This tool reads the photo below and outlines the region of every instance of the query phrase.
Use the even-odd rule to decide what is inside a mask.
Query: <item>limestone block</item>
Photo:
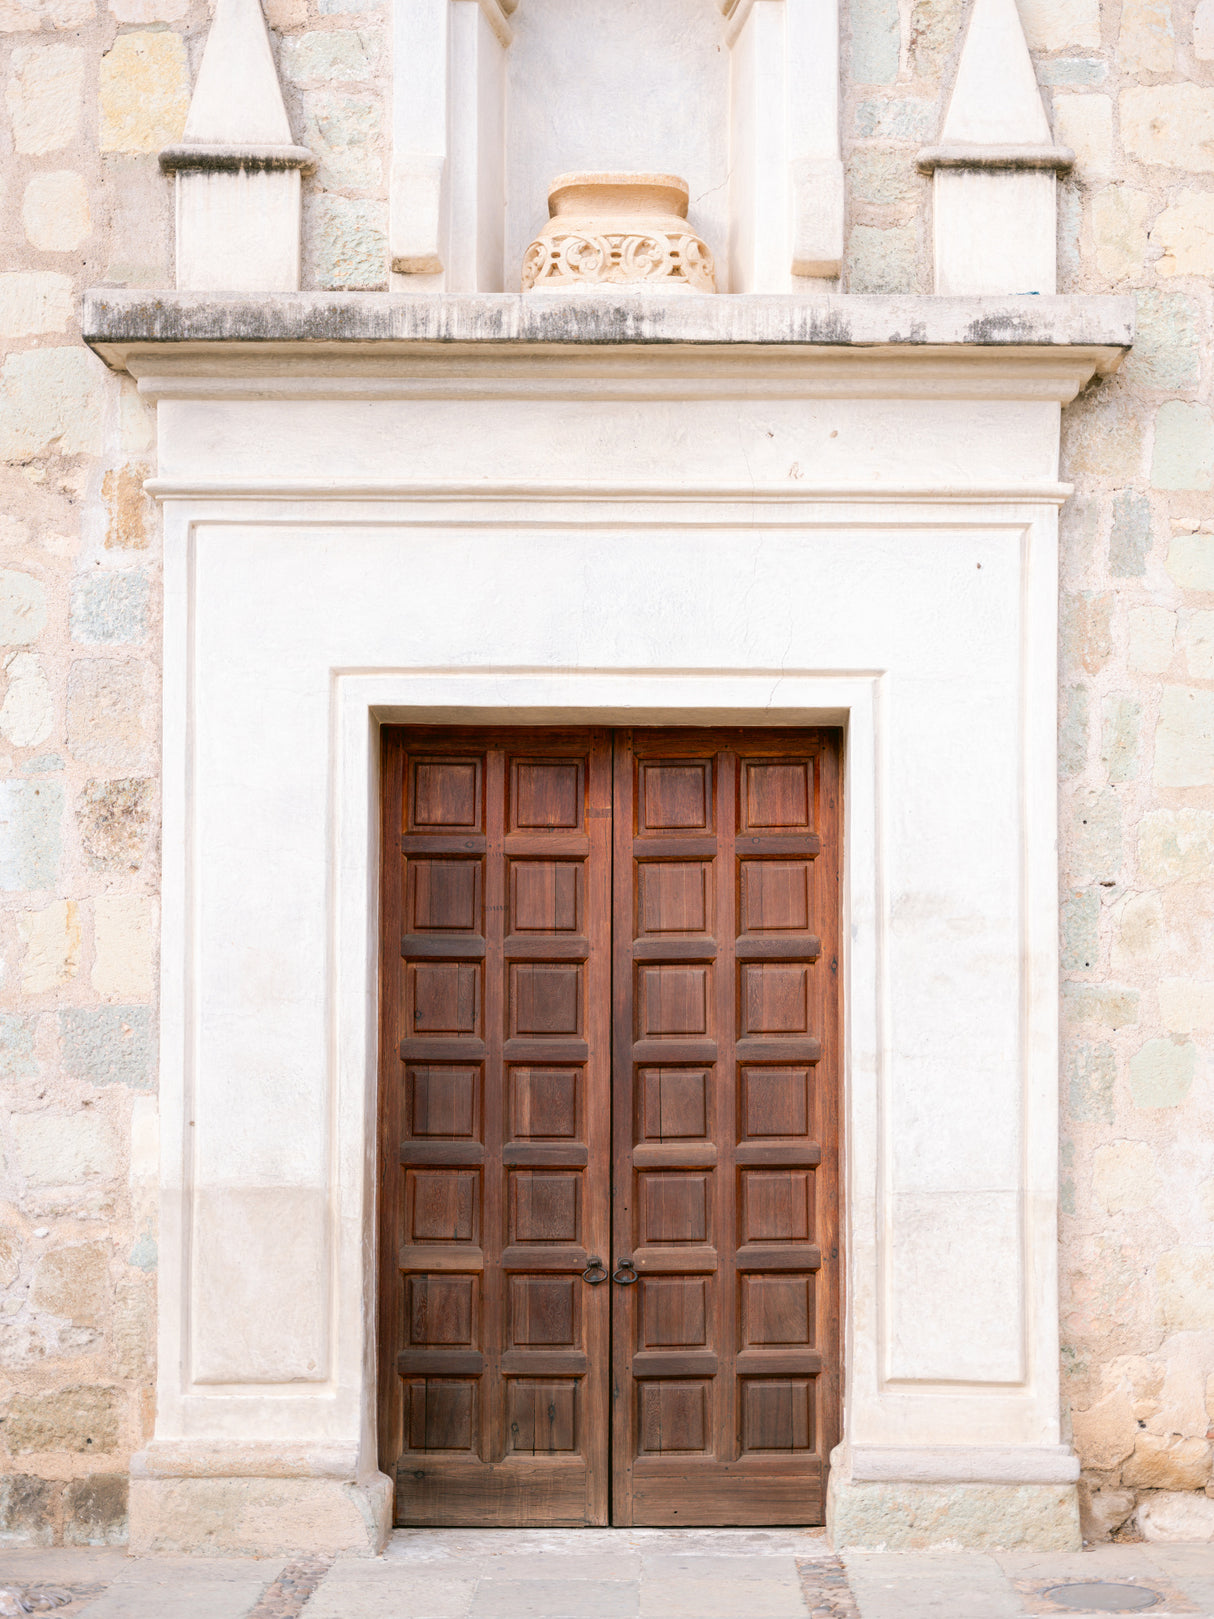
[[[381,1550],[390,1528],[392,1495],[390,1481],[379,1473],[370,1484],[361,1485],[320,1478],[152,1478],[133,1476],[131,1481],[129,1550],[133,1554],[268,1556],[284,1554],[329,1555],[343,1553],[375,1555]]]
[[[1109,546],[1109,568],[1114,577],[1140,577],[1146,573],[1146,561],[1151,545],[1151,507],[1149,499],[1134,490],[1126,489],[1118,492],[1113,501],[1113,513]]]
[[[0,274],[0,339],[66,331],[72,317],[72,282],[70,277],[53,272],[33,272],[13,271]]]
[[[1188,673],[1196,679],[1214,680],[1214,611],[1186,611],[1180,615],[1181,633],[1181,644]]]
[[[851,80],[858,85],[891,85],[897,80],[901,50],[901,27],[897,0],[854,0],[850,13],[851,27]]]
[[[1160,810],[1148,812],[1139,823],[1138,865],[1147,882],[1163,884],[1179,881],[1193,882],[1205,879],[1214,861],[1214,812],[1189,808],[1177,810]]]
[[[118,1447],[123,1401],[122,1391],[116,1388],[78,1386],[47,1393],[16,1394],[10,1401],[4,1421],[5,1442],[13,1454],[48,1452],[113,1452]]]
[[[1142,459],[1143,426],[1137,402],[1127,397],[1080,399],[1063,415],[1063,476],[1086,475],[1096,480],[1106,481],[1116,488],[1124,486],[1137,476]]]
[[[23,945],[21,964],[21,985],[24,993],[43,994],[63,986],[77,973],[79,963],[82,934],[78,905],[73,901],[59,900],[40,910],[23,912],[18,918],[18,932]]]
[[[120,1084],[136,1089],[150,1089],[155,1048],[150,1010],[145,1006],[102,1006],[64,1009],[59,1015],[59,1031],[63,1049],[63,1065],[66,1072],[96,1085]]]
[[[102,480],[102,497],[107,506],[108,518],[105,545],[111,549],[145,549],[148,545],[153,519],[153,505],[143,487],[148,468],[129,465],[107,471]]]
[[[1160,1017],[1167,1027],[1175,1033],[1205,1032],[1214,1029],[1214,981],[1189,978],[1166,977],[1159,980],[1158,991]]]
[[[912,224],[887,228],[864,225],[854,226],[849,236],[846,278],[848,290],[854,293],[911,292],[918,290],[918,242],[916,225]]]
[[[1163,1109],[1179,1106],[1190,1093],[1196,1072],[1197,1048],[1192,1042],[1174,1038],[1148,1040],[1130,1059],[1129,1068],[1130,1091],[1135,1106],[1142,1109]]]
[[[1167,290],[1150,289],[1136,294],[1137,315],[1133,350],[1126,363],[1126,379],[1133,384],[1173,392],[1197,387],[1200,381],[1200,313],[1194,301],[1182,293]]]
[[[1080,1543],[1076,1486],[954,1484],[950,1485],[863,1483],[839,1480],[833,1470],[828,1488],[827,1535],[835,1550],[899,1551],[938,1548],[977,1550],[1078,1550]]]
[[[1111,97],[1101,94],[1071,94],[1056,97],[1054,104],[1054,134],[1059,143],[1072,149],[1076,156],[1075,174],[1082,182],[1106,181],[1113,172],[1113,109]]]
[[[1118,43],[1118,60],[1121,70],[1130,75],[1138,76],[1144,73],[1166,74],[1172,71],[1175,54],[1170,0],[1123,0]]]
[[[1157,412],[1151,478],[1154,488],[1174,490],[1208,490],[1214,487],[1214,419],[1208,406],[1169,399]]]
[[[1139,1016],[1139,992],[1131,987],[1112,984],[1067,983],[1062,986],[1063,1013],[1077,1025],[1088,1024],[1113,1030],[1137,1024]]]
[[[49,1251],[38,1261],[30,1291],[30,1302],[34,1308],[84,1326],[96,1326],[102,1323],[109,1306],[109,1249],[103,1242],[75,1244]]]
[[[1137,1500],[1136,1491],[1120,1489],[1095,1489],[1081,1479],[1079,1486],[1080,1518],[1083,1537],[1088,1543],[1106,1540],[1124,1523],[1134,1510]]]
[[[1182,83],[1153,86],[1136,86],[1123,91],[1120,98],[1120,122],[1122,143],[1127,155],[1145,162],[1198,172],[1214,172],[1214,87]]]
[[[169,31],[120,34],[111,50],[102,57],[100,66],[101,148],[102,152],[153,153],[181,139],[189,106],[190,84],[184,42],[178,32]]]
[[[1088,746],[1089,699],[1087,688],[1082,686],[1070,686],[1063,691],[1059,730],[1059,772],[1063,780],[1078,774],[1086,767]]]
[[[856,134],[862,138],[875,138],[889,141],[922,142],[930,137],[938,115],[935,101],[911,97],[888,100],[883,99],[861,100],[856,107],[854,128]]]
[[[1124,1389],[1118,1388],[1086,1410],[1073,1410],[1071,1414],[1075,1447],[1084,1467],[1103,1472],[1111,1472],[1132,1454],[1139,1431],[1132,1406]]]
[[[1019,0],[1020,13],[1029,45],[1035,50],[1049,52],[1065,49],[1070,46],[1092,47],[1101,45],[1100,0]]]
[[[119,23],[138,24],[175,21],[185,16],[189,8],[189,0],[108,0],[110,11]]]
[[[300,283],[300,209],[301,181],[299,169],[219,171],[196,169],[178,171],[176,182],[177,236],[176,285],[194,291],[296,291]]]
[[[8,354],[0,371],[0,459],[25,463],[53,448],[65,455],[100,454],[103,440],[104,367],[86,348],[73,346],[39,348]]]
[[[937,79],[947,66],[959,33],[965,7],[962,0],[916,0],[911,14],[907,59],[911,76],[915,78]]]
[[[1102,186],[1091,199],[1092,232],[1097,267],[1101,275],[1115,281],[1138,275],[1143,271],[1148,240],[1148,224],[1152,210],[1150,194],[1126,185]]]
[[[1131,609],[1128,618],[1129,639],[1128,650],[1128,667],[1133,672],[1151,674],[1164,674],[1170,667],[1174,656],[1177,621],[1176,613],[1166,608],[1149,605]],[[1199,674],[1190,664],[1190,674]]]
[[[1182,534],[1174,537],[1171,542],[1166,562],[1167,571],[1174,581],[1183,588],[1200,591],[1214,592],[1214,534]]]
[[[55,1537],[56,1501],[62,1486],[57,1481],[11,1472],[0,1480],[0,1533],[7,1544],[50,1547]]]
[[[1086,791],[1075,795],[1068,804],[1069,834],[1065,843],[1067,861],[1072,875],[1078,883],[1115,878],[1122,861],[1122,820],[1120,800],[1114,790],[1105,789],[1098,792]]]
[[[264,11],[266,21],[270,28],[281,34],[288,33],[305,26],[308,15],[307,0],[266,0]]]
[[[76,760],[85,764],[120,769],[141,763],[146,749],[145,698],[141,666],[104,659],[80,659],[71,664],[67,687],[67,743]]]
[[[1205,1439],[1165,1437],[1146,1432],[1139,1432],[1133,1454],[1122,1469],[1122,1479],[1125,1484],[1136,1487],[1179,1491],[1203,1489],[1210,1477],[1211,1463],[1211,1446]]]
[[[0,1013],[0,1075],[9,1078],[27,1077],[37,1072],[38,1065],[33,1056],[33,1027],[29,1020],[7,1013]]]
[[[1104,698],[1102,709],[1102,733],[1101,758],[1111,782],[1120,784],[1136,779],[1139,767],[1139,734],[1141,707],[1137,701],[1120,693]]]
[[[1149,1144],[1141,1141],[1121,1140],[1098,1147],[1093,1160],[1093,1193],[1108,1215],[1138,1211],[1149,1207],[1160,1193],[1162,1184],[1156,1168],[1155,1156]],[[1080,1446],[1086,1464],[1105,1471],[1114,1464],[1087,1460],[1087,1452]]]
[[[53,721],[53,698],[41,659],[36,654],[20,652],[9,655],[2,665],[5,681],[4,697],[0,707],[0,733],[14,746],[24,748],[37,746],[49,736]]]
[[[1075,1041],[1069,1051],[1067,1063],[1067,1108],[1069,1117],[1076,1122],[1113,1122],[1113,1095],[1116,1078],[1116,1058],[1111,1046],[1103,1042],[1092,1044],[1085,1041]]]
[[[1099,950],[1098,932],[1100,909],[1099,894],[1091,889],[1071,894],[1061,907],[1062,937],[1062,965],[1068,970],[1086,970],[1096,966]]]
[[[94,963],[91,975],[92,986],[99,994],[112,998],[149,998],[153,991],[153,959],[155,928],[155,905],[151,897],[143,895],[105,895],[94,900]]]
[[[1163,1543],[1209,1542],[1214,1539],[1214,1500],[1202,1494],[1163,1492],[1146,1498],[1140,1505],[1135,1515],[1135,1523],[1146,1542]]]
[[[315,272],[318,284],[325,289],[372,290],[387,285],[387,214],[385,205],[377,201],[345,198],[321,193],[310,208],[311,226],[309,234],[315,256]]]
[[[1057,177],[1052,171],[1028,170],[1015,171],[944,169],[936,169],[933,185],[935,292],[944,295],[1054,293],[1057,288]],[[915,282],[875,290],[913,290]]]
[[[284,76],[293,82],[326,86],[337,83],[367,81],[378,73],[384,49],[384,36],[381,29],[342,29],[337,31],[311,32],[282,41],[280,63]]]
[[[72,1186],[89,1179],[115,1177],[119,1166],[118,1144],[111,1126],[104,1117],[92,1110],[71,1115],[33,1114],[13,1114],[11,1121],[11,1131],[17,1166],[28,1183],[36,1187],[57,1187]]]
[[[1116,970],[1149,964],[1161,953],[1164,945],[1163,906],[1158,892],[1129,895],[1119,908],[1117,933],[1111,951],[1111,966]]]
[[[1060,643],[1063,659],[1068,666],[1079,664],[1090,674],[1096,674],[1102,669],[1112,652],[1111,619],[1114,599],[1112,592],[1082,592],[1065,596],[1061,608]]]
[[[77,806],[76,815],[81,841],[89,864],[97,871],[139,870],[145,858],[150,827],[154,782],[145,778],[120,778],[115,780],[93,780],[86,783]]]
[[[61,826],[64,797],[62,785],[51,782],[11,779],[0,783],[0,890],[13,891],[51,888],[57,884],[61,849]]]
[[[72,584],[70,612],[71,639],[79,643],[114,644],[142,641],[147,635],[148,581],[145,573],[112,572],[106,571],[84,575]]]
[[[65,44],[41,44],[19,47],[13,51],[6,91],[6,101],[12,125],[15,149],[18,153],[40,155],[63,149],[76,139],[83,110],[85,52],[81,47]]]
[[[1168,206],[1159,214],[1149,233],[1150,244],[1163,250],[1154,267],[1160,276],[1214,274],[1214,195],[1206,191],[1179,189],[1170,194]]]
[[[1166,687],[1162,695],[1155,737],[1154,781],[1161,787],[1196,787],[1214,784],[1214,692],[1185,687]]]
[[[383,107],[379,98],[338,91],[317,92],[307,100],[302,141],[313,153],[317,161],[317,183],[326,188],[353,188],[372,190],[382,185],[384,172],[381,145],[383,130]]]
[[[129,1479],[125,1473],[93,1475],[69,1481],[64,1488],[64,1545],[80,1547],[122,1546],[126,1543]]]
[[[1155,1282],[1161,1323],[1169,1332],[1206,1331],[1214,1328],[1214,1248],[1189,1246],[1171,1249],[1160,1257],[1155,1266]]]
[[[46,623],[46,591],[42,581],[32,575],[14,570],[0,570],[0,645],[18,645],[32,643],[41,635]]]
[[[921,182],[906,151],[895,149],[857,148],[852,154],[848,170],[848,179],[851,195],[858,200],[884,205],[901,203],[914,195]]]
[[[1206,61],[1214,60],[1214,0],[1199,0],[1193,19],[1193,46],[1194,54],[1199,60]]]

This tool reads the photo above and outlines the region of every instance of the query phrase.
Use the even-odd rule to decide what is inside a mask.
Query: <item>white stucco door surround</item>
[[[378,728],[383,722],[841,725],[845,731],[844,1439],[832,1461],[829,1529],[837,1545],[1077,1545],[1076,1461],[1059,1428],[1057,1274],[1056,546],[1060,409],[1098,371],[1115,368],[1131,336],[1128,300],[1082,298],[471,297],[287,294],[258,298],[97,292],[86,306],[86,339],[159,405],[158,495],[165,509],[164,874],[160,1328],[156,1433],[132,1465],[132,1548],[256,1552],[379,1548],[390,1522],[390,1486],[375,1464],[375,1198]]]

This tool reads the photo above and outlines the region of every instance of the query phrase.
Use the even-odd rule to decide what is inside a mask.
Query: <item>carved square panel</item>
[[[811,1171],[797,1169],[743,1169],[740,1173],[740,1241],[744,1243],[789,1242],[807,1242],[811,1235]]]
[[[754,860],[744,859],[740,863],[739,933],[752,933],[768,931],[801,932],[810,928],[810,868],[808,860]]]
[[[509,1239],[511,1243],[576,1244],[581,1241],[582,1175],[578,1171],[520,1170],[511,1172],[509,1179]]]
[[[740,1277],[743,1345],[748,1348],[807,1347],[813,1344],[813,1278],[811,1274],[745,1274]]]
[[[408,962],[406,972],[406,1034],[416,1036],[450,1035],[455,1036],[479,1035],[481,1028],[481,963],[475,962],[417,960]]]
[[[576,1067],[557,1067],[517,1066],[509,1069],[509,1130],[513,1140],[582,1140],[582,1095],[583,1071]]]
[[[637,936],[683,932],[702,933],[711,931],[711,863],[699,861],[639,861],[636,868],[637,894]]]
[[[809,986],[809,965],[797,962],[746,962],[741,964],[740,1035],[807,1035],[810,1031]]]
[[[512,1275],[508,1277],[509,1295],[509,1345],[513,1348],[577,1348],[581,1341],[581,1294],[585,1285],[580,1276],[560,1275]]]
[[[806,1138],[811,1127],[810,1096],[811,1069],[802,1066],[744,1065],[739,1073],[740,1139],[775,1138]]]
[[[704,1037],[710,1032],[710,967],[702,964],[655,965],[643,964],[637,967],[637,1033],[639,1038],[654,1038],[663,1036]]]
[[[580,963],[511,962],[509,966],[509,1031],[512,1036],[579,1036],[582,1029],[582,967]]]
[[[479,758],[415,758],[411,759],[408,795],[408,831],[482,831],[483,761]]]
[[[780,831],[802,834],[812,831],[814,759],[786,761],[764,760],[743,760],[741,790],[739,804],[741,829],[749,832]]]
[[[707,1138],[710,1132],[711,1068],[662,1066],[641,1068],[638,1072],[637,1087],[640,1118],[639,1139],[657,1141]]]
[[[813,1380],[804,1378],[781,1379],[742,1379],[738,1390],[742,1453],[768,1452],[806,1452],[814,1449],[813,1418]]]
[[[695,760],[641,761],[639,765],[637,804],[638,832],[712,831],[712,760]]]
[[[651,1245],[704,1244],[710,1240],[710,1173],[705,1171],[662,1171],[641,1171],[637,1176],[638,1246]]]
[[[478,859],[457,859],[414,857],[408,860],[406,876],[406,907],[407,931],[415,933],[435,931],[481,932],[483,924],[481,897],[482,891],[482,862]]]
[[[580,861],[516,861],[509,865],[510,910],[508,931],[514,933],[578,933],[582,924],[582,901],[583,867]]]
[[[565,1454],[578,1449],[577,1417],[578,1387],[576,1379],[540,1380],[513,1378],[507,1382],[507,1416],[508,1452],[513,1454],[540,1455]]]
[[[460,1242],[472,1245],[479,1243],[480,1197],[480,1171],[473,1169],[418,1169],[406,1170],[406,1230],[408,1243],[438,1242],[443,1243]]]
[[[511,764],[511,830],[579,830],[583,823],[585,765],[583,760],[531,759],[512,759]]]
[[[440,1378],[409,1378],[404,1385],[405,1403],[404,1424],[406,1448],[417,1451],[474,1451],[478,1424],[478,1386],[475,1381]]]
[[[711,1409],[711,1385],[706,1381],[656,1380],[638,1382],[638,1452],[643,1454],[697,1453],[708,1454],[712,1452]]]
[[[638,1345],[640,1349],[708,1348],[708,1281],[703,1276],[643,1276],[639,1284]]]
[[[477,1296],[479,1278],[472,1275],[429,1274],[406,1276],[406,1309],[407,1341],[414,1348],[459,1348],[470,1349],[478,1347]]]

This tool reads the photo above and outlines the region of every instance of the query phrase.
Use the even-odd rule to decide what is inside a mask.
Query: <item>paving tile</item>
[[[790,1553],[767,1556],[741,1555],[731,1556],[684,1554],[677,1555],[664,1552],[656,1554],[642,1553],[641,1561],[643,1577],[647,1580],[660,1579],[715,1579],[784,1581],[794,1588],[798,1582],[796,1561]]]
[[[1078,1552],[994,1552],[989,1555],[1008,1575],[1026,1579],[1091,1580],[1152,1573],[1158,1565],[1153,1560],[1154,1547],[1141,1543],[1096,1545]]]
[[[473,1555],[439,1562],[412,1560],[406,1566],[428,1576],[444,1569],[457,1578],[528,1581],[538,1578],[570,1582],[634,1581],[640,1576],[642,1554],[622,1548],[610,1548],[603,1551],[588,1549],[579,1555],[555,1553],[540,1556],[525,1554],[491,1556]],[[385,1558],[364,1567],[386,1570],[392,1578],[400,1579],[402,1564]]]
[[[146,1560],[114,1581],[102,1595],[80,1609],[81,1619],[245,1619],[276,1576],[277,1569],[246,1563],[243,1578],[227,1572],[216,1577],[164,1568],[158,1561]]]
[[[861,1619],[963,1619],[1024,1619],[1026,1608],[1005,1573],[985,1554],[968,1555],[895,1553],[887,1554],[852,1553],[844,1556],[848,1577]]]
[[[481,1579],[470,1610],[471,1619],[634,1619],[638,1612],[636,1583],[631,1581],[590,1583],[555,1580],[504,1581]]]
[[[364,1563],[361,1568],[352,1563],[336,1565],[304,1607],[305,1619],[467,1619],[476,1587],[476,1579],[459,1577],[455,1572],[421,1574],[398,1565],[386,1568],[382,1564]]]
[[[640,1619],[806,1619],[807,1611],[799,1579],[699,1578],[642,1579],[640,1591]]]

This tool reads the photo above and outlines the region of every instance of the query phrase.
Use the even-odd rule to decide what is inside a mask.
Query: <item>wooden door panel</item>
[[[613,1521],[640,1525],[822,1522],[827,1457],[837,1438],[839,1324],[837,1202],[838,751],[833,732],[641,732],[616,734],[614,823],[614,1256],[635,1266],[637,1283],[615,1287]]]
[[[396,1481],[396,1521],[413,1524],[599,1524],[606,1523],[610,1290],[582,1280],[590,1256],[609,1252],[610,748],[606,732],[392,730],[385,732],[381,1160],[381,1465]]]

